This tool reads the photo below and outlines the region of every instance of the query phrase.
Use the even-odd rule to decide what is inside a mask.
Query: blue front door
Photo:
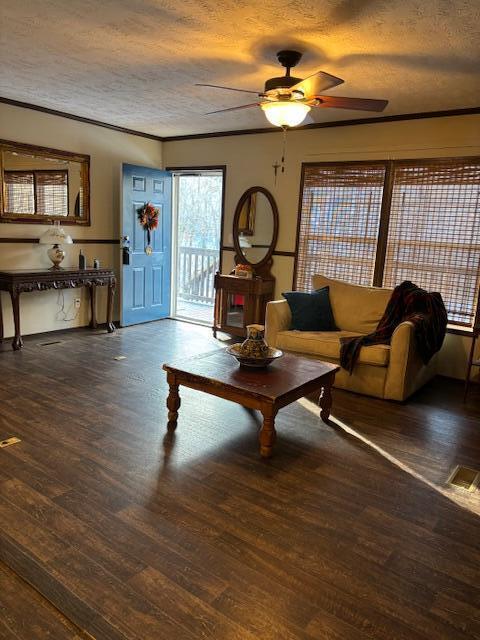
[[[171,207],[171,192],[172,178],[169,172],[126,164],[123,164],[122,242],[129,250],[129,255],[124,254],[122,270],[122,302],[121,325],[125,326],[165,318],[170,312],[171,270],[171,240],[172,236]],[[147,234],[138,221],[137,210],[148,202],[152,203],[160,211],[158,228],[152,231],[150,245],[148,249]]]

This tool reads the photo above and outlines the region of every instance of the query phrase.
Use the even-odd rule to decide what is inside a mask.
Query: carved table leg
[[[325,380],[321,393],[319,400],[320,410],[321,408],[320,415],[321,419],[327,424],[329,423],[329,418],[332,405],[332,388],[334,381],[335,377],[335,373],[333,373],[328,375]]]
[[[91,311],[90,328],[95,329],[97,328],[96,309],[96,285],[92,284],[91,283],[90,287],[90,295]]]
[[[172,374],[168,373],[167,377],[167,381],[169,385],[169,395],[167,399],[168,417],[168,425],[167,423],[168,430],[175,430],[177,424],[178,414],[178,410],[181,404],[179,393],[179,386],[176,377]]]
[[[13,350],[20,350],[23,346],[23,341],[21,336],[20,323],[20,319],[19,298],[20,294],[18,292],[10,291],[14,321],[15,334],[12,342],[12,346]]]
[[[115,326],[113,323],[113,305],[115,290],[115,281],[110,281],[108,288],[107,313],[107,331],[112,334],[115,330]]]
[[[214,302],[214,317],[212,329],[214,339],[218,338],[217,337],[217,328],[220,323],[220,315],[219,311],[220,307],[220,292],[215,287]]]
[[[260,445],[260,455],[264,458],[269,458],[272,454],[273,445],[275,441],[276,435],[274,423],[277,411],[273,405],[265,405],[261,410],[263,417],[263,424],[259,435]]]

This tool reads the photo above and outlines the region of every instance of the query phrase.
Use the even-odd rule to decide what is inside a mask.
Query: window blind
[[[372,283],[385,175],[385,165],[372,163],[357,163],[349,165],[303,165],[303,187],[299,226],[295,287],[300,290],[311,290],[311,276],[317,273],[359,284],[368,285]]]
[[[469,160],[449,158],[443,161],[429,161],[395,162],[383,282],[383,286],[392,287],[407,279],[428,290],[440,292],[446,305],[450,322],[471,325],[474,319],[480,282],[480,159]]]
[[[68,172],[64,170],[37,170],[33,171],[4,171],[6,209],[7,213],[20,213],[37,214],[51,216],[68,216]]]
[[[68,216],[68,176],[67,171],[35,171],[36,187],[36,210],[37,214],[57,216]]]
[[[8,213],[26,213],[35,214],[35,197],[34,176],[33,172],[15,171],[4,171],[5,195],[5,211]]]

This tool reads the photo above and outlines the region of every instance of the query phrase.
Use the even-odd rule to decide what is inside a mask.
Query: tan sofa
[[[285,299],[268,303],[266,317],[266,339],[269,345],[287,351],[316,357],[321,360],[338,363],[340,351],[340,337],[367,334],[373,332],[384,312],[391,294],[391,289],[358,286],[317,275],[312,278],[313,290],[329,286],[330,299],[336,325],[339,330],[332,332],[307,332],[290,330],[291,318],[290,307]],[[418,355],[415,345],[412,322],[403,322],[394,331],[390,345],[375,345],[362,347],[352,375],[342,368],[336,375],[335,386],[344,389],[380,398],[402,401],[436,375],[436,356],[425,366]]]

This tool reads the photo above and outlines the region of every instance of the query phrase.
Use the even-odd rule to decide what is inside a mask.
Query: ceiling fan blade
[[[247,93],[258,95],[262,95],[258,92],[254,91],[235,88],[229,87],[210,84],[198,83],[196,83],[195,86],[198,86],[214,88],[232,91]]]
[[[322,102],[316,106],[323,107],[328,107],[345,109],[371,111],[376,112],[380,112],[384,110],[388,103],[388,100],[367,99],[361,98],[356,98],[322,95],[317,95],[311,99],[317,99]]]
[[[218,110],[206,113],[205,115],[209,115],[226,112],[233,111],[255,107],[260,105],[260,103],[256,102],[257,103],[252,103],[235,107],[223,109]]]
[[[343,83],[343,79],[334,76],[322,71],[320,71],[304,79],[295,85],[289,88],[290,91],[302,91],[305,96],[312,96],[317,95],[323,91],[331,88]]]

